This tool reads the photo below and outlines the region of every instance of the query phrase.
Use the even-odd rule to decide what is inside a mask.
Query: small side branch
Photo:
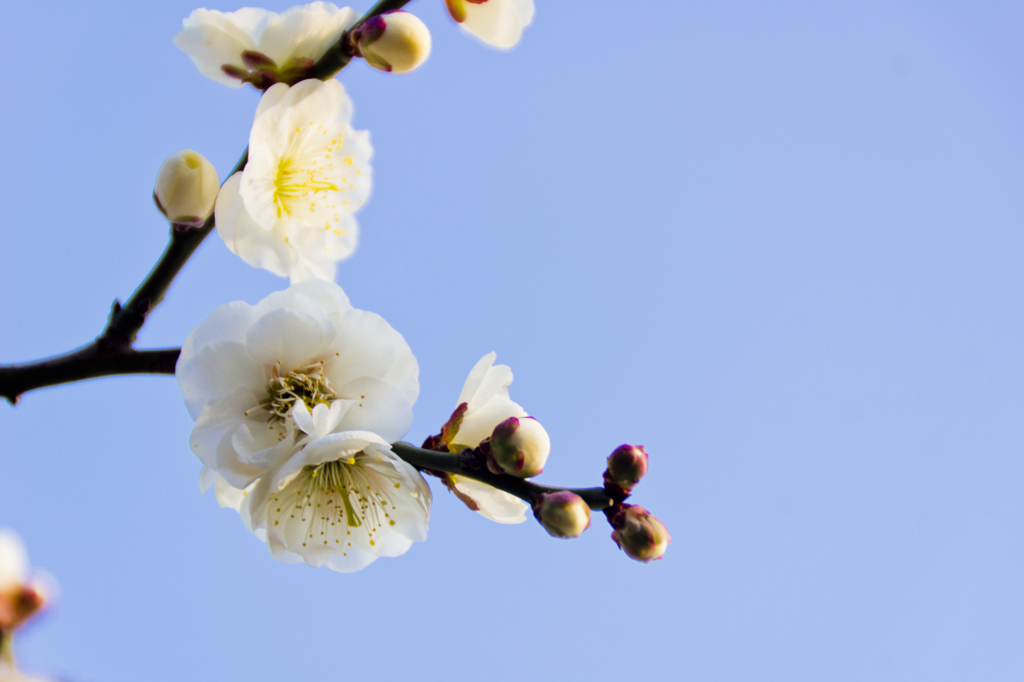
[[[566,490],[580,496],[592,510],[604,510],[613,506],[616,502],[606,490],[600,487],[579,489],[542,486],[510,475],[496,475],[485,468],[471,469],[463,462],[463,458],[458,453],[446,453],[420,448],[405,442],[400,441],[391,445],[392,450],[402,459],[418,469],[453,474],[476,480],[525,500],[533,508],[541,494]]]

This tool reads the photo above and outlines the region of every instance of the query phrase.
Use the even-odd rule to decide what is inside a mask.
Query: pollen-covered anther
[[[284,376],[277,376],[276,367],[274,372],[275,376],[270,380],[268,388],[268,397],[262,404],[270,414],[268,422],[282,422],[289,418],[292,408],[299,399],[311,410],[318,404],[330,404],[337,396],[326,376],[322,373],[323,363],[319,362],[291,372]]]

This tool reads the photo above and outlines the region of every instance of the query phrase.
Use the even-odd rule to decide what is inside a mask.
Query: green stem
[[[569,491],[578,495],[594,510],[604,510],[615,504],[613,498],[602,488],[568,488],[541,486],[520,478],[508,475],[496,475],[485,468],[479,469],[471,469],[466,466],[459,454],[438,452],[417,447],[401,441],[391,445],[392,450],[402,459],[418,469],[454,474],[476,480],[525,500],[533,508],[541,494],[549,492]]]

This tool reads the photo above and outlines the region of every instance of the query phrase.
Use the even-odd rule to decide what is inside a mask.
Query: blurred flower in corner
[[[26,548],[20,537],[12,529],[0,529],[0,632],[8,635],[24,622],[47,606],[56,590],[55,582],[50,578],[30,569]]]

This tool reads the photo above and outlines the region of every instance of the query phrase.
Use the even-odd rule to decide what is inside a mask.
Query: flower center
[[[268,422],[279,422],[287,420],[296,401],[301,400],[310,411],[318,404],[329,404],[337,396],[322,372],[322,363],[317,363],[299,370],[290,372],[284,377],[274,376],[269,382],[268,397],[263,404],[270,414]]]
[[[381,528],[397,525],[391,514],[397,509],[392,495],[403,486],[399,480],[371,473],[358,459],[373,455],[363,452],[342,459],[304,467],[296,478],[279,492],[271,495],[267,521],[272,521],[272,527],[285,526],[277,531],[301,541],[302,548],[309,544],[336,547],[345,557],[353,541],[352,532],[366,533],[366,541],[370,547],[377,545],[377,535]]]
[[[280,159],[274,179],[274,193],[273,197],[279,219],[284,213],[290,215],[299,207],[299,203],[311,203],[316,192],[339,191],[337,185],[326,179],[323,164],[316,162],[303,164],[295,157],[284,156]]]

